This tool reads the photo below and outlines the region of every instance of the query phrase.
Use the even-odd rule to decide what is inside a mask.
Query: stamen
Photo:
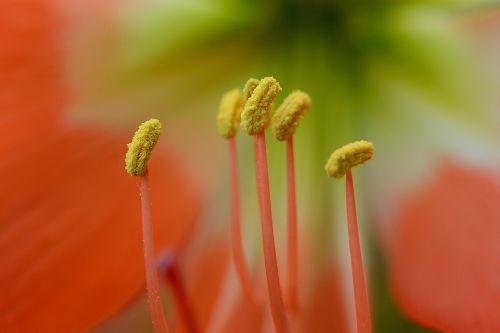
[[[223,95],[220,105],[220,109],[217,118],[217,124],[220,136],[229,140],[230,177],[231,187],[231,238],[232,250],[234,262],[240,283],[246,297],[251,303],[256,303],[256,299],[253,295],[249,274],[244,254],[241,233],[241,222],[238,173],[237,156],[237,150],[235,137],[237,133],[240,121],[240,115],[243,104],[243,99],[238,89],[234,89]]]
[[[308,94],[298,90],[291,93],[284,101],[275,113],[272,119],[273,130],[277,140],[283,141],[292,137],[296,130],[300,121],[304,115],[310,108],[311,100]]]
[[[195,317],[194,312],[188,298],[185,285],[180,271],[176,255],[172,252],[165,252],[160,257],[158,268],[159,273],[166,282],[173,296],[178,315],[181,317],[187,331],[191,333],[200,333],[199,325]]]
[[[254,78],[252,78],[247,81],[243,90],[243,97],[245,102],[252,96],[253,92],[258,85],[259,84],[259,80]]]
[[[366,141],[359,141],[352,144],[347,145],[334,152],[327,163],[326,167],[328,174],[336,178],[340,178],[339,173],[343,171],[346,175],[346,198],[347,218],[352,275],[353,281],[355,301],[357,326],[357,332],[364,333],[372,333],[371,315],[362,257],[359,235],[353,182],[351,168],[368,160],[373,156],[373,144]],[[333,166],[342,166],[337,168]]]
[[[289,330],[282,296],[278,270],[273,228],[267,164],[267,155],[264,131],[269,122],[271,105],[276,95],[281,89],[278,82],[273,78],[264,78],[259,83],[246,103],[242,113],[242,126],[249,135],[254,135],[254,144],[258,199],[260,212],[264,258],[267,280],[270,306],[275,328],[278,333],[287,333]]]
[[[287,144],[286,152],[287,158],[287,185],[288,193],[287,216],[288,239],[287,246],[287,282],[288,300],[287,304],[293,313],[298,313],[298,244],[297,217],[295,178],[293,136],[300,121],[304,115],[310,108],[311,102],[309,95],[301,91],[297,90],[289,95],[275,113],[272,120],[273,128],[276,139],[281,141],[286,140]]]
[[[267,77],[262,79],[254,89],[250,97],[247,99],[241,115],[241,127],[250,135],[255,135],[263,131],[269,124],[271,115],[270,110],[274,99],[281,89],[279,83],[273,77]],[[245,90],[245,94],[249,93],[254,83],[247,83]]]
[[[133,176],[142,176],[146,171],[147,163],[151,155],[151,153],[161,133],[161,124],[159,120],[155,119],[150,119],[140,125],[138,129],[135,133],[132,140],[128,145],[128,150],[126,154],[125,161],[126,169],[127,173]]]
[[[241,109],[243,105],[243,99],[239,90],[238,89],[234,89],[224,94],[222,98],[220,103],[219,112],[217,116],[217,126],[219,134],[224,138],[229,139],[236,136],[240,123],[240,119]]]
[[[348,170],[355,166],[359,165],[372,158],[374,150],[373,144],[367,141],[361,140],[346,145],[334,151],[327,162],[325,168],[326,172],[330,177],[334,177],[338,179],[342,178]]]
[[[160,134],[161,128],[161,124],[155,118],[141,124],[128,147],[126,158],[126,169],[129,174],[141,176],[140,190],[141,204],[144,257],[148,302],[153,326],[156,333],[167,333],[169,332],[165,318],[162,304],[160,296],[158,277],[154,260],[154,246],[149,193],[149,179],[147,167],[147,162],[151,154],[153,148]]]

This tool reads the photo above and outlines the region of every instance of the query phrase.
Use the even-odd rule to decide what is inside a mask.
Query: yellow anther
[[[240,122],[240,117],[241,111],[243,104],[243,99],[241,94],[238,89],[233,89],[233,90],[226,92],[223,96],[220,103],[219,112],[217,116],[217,126],[219,134],[223,137],[227,139],[234,137],[237,133]]]
[[[286,140],[294,134],[299,123],[303,116],[310,108],[311,100],[308,94],[298,90],[291,93],[284,101],[275,113],[272,119],[272,125],[276,139],[282,141]]]
[[[244,88],[243,91],[243,95],[245,103],[250,97],[251,97],[253,92],[258,85],[259,84],[259,80],[254,78],[250,78],[246,83]]]
[[[128,144],[128,150],[125,159],[125,168],[128,174],[135,176],[140,176],[144,174],[146,170],[148,161],[151,155],[153,149],[161,133],[161,124],[159,120],[155,119],[150,119],[139,126],[132,139],[131,143]]]
[[[250,135],[255,135],[265,130],[265,128],[269,125],[271,114],[271,109],[273,101],[276,96],[281,89],[279,83],[272,77],[267,77],[259,81],[259,82],[246,102],[241,115],[241,127]],[[245,95],[248,90],[246,90]]]
[[[374,151],[374,147],[372,143],[367,141],[361,140],[346,145],[334,151],[326,163],[325,170],[330,177],[334,177],[338,179],[342,178],[348,170],[372,158]]]

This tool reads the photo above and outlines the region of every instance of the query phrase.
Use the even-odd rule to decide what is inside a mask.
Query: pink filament
[[[278,333],[288,333],[289,331],[283,300],[281,292],[275,247],[272,219],[271,205],[267,164],[267,155],[265,139],[265,134],[262,132],[255,136],[254,143],[256,171],[258,200],[260,210],[264,259],[268,288],[270,306],[274,324]]]
[[[353,182],[351,170],[349,170],[346,175],[346,196],[347,218],[349,243],[352,271],[355,301],[357,328],[357,333],[372,333],[371,315],[368,296],[362,259],[358,228],[355,198]]]
[[[146,281],[148,302],[150,310],[153,326],[156,333],[167,333],[169,332],[165,318],[159,290],[159,282],[154,257],[154,247],[149,193],[149,181],[148,170],[141,176],[140,191],[141,200],[142,220],[143,241]]]
[[[235,137],[234,137],[229,140],[230,169],[231,191],[231,216],[232,220],[231,227],[231,243],[234,262],[239,280],[245,296],[248,300],[254,304],[256,304],[256,300],[253,294],[250,279],[246,262],[244,255],[243,246],[241,237],[240,204],[240,193],[238,175],[237,153]]]
[[[298,286],[298,242],[297,219],[296,197],[295,176],[293,137],[290,137],[287,141],[287,147],[286,151],[287,161],[287,184],[288,196],[287,213],[288,235],[287,250],[288,254],[287,259],[287,266],[288,270],[287,283],[288,298],[289,306],[293,313],[298,313],[298,307],[297,292]]]

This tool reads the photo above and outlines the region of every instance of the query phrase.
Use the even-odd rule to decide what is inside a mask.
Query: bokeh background
[[[474,243],[489,235],[488,242],[500,241],[498,214],[490,214],[499,198],[500,144],[500,4],[496,1],[439,0],[417,1],[379,0],[366,1],[316,0],[312,1],[148,0],[79,1],[23,0],[0,4],[0,78],[0,92],[3,160],[0,165],[6,179],[0,209],[1,282],[13,287],[0,293],[0,327],[12,332],[28,332],[37,327],[43,332],[145,332],[151,329],[143,289],[137,186],[122,170],[125,148],[138,123],[152,117],[162,120],[164,131],[152,162],[152,180],[158,249],[185,248],[185,275],[205,327],[218,300],[217,291],[233,279],[228,258],[229,204],[227,143],[216,134],[215,119],[220,98],[227,89],[242,88],[249,77],[275,76],[283,88],[276,105],[296,88],[310,93],[313,105],[295,135],[301,254],[301,296],[307,309],[301,332],[351,332],[354,325],[342,182],[334,182],[325,175],[323,164],[334,149],[353,140],[368,139],[376,145],[375,158],[355,172],[363,245],[376,332],[430,332],[422,327],[461,332],[447,321],[456,304],[482,293],[453,298],[455,291],[479,280],[465,278],[443,295],[445,305],[427,314],[412,293],[427,293],[426,285],[433,285],[432,265],[446,266],[448,252],[466,255],[473,244],[460,245],[470,231]],[[259,271],[261,255],[251,138],[240,133],[238,139],[245,246],[252,268]],[[413,261],[406,262],[397,223],[417,224],[430,215],[419,215],[405,204],[429,194],[431,203],[449,192],[464,195],[444,202],[441,209],[459,213],[440,216],[432,207],[429,222],[454,226],[430,244],[416,242]],[[284,269],[286,194],[284,144],[267,137],[272,197],[280,261]],[[481,277],[490,288],[492,301],[476,306],[480,332],[494,332],[499,320],[489,318],[491,306],[499,301],[498,282],[491,281],[498,272],[498,247],[491,246],[475,256]],[[450,172],[459,180],[467,175],[494,188],[472,192],[447,176]],[[447,272],[455,274],[452,268],[435,273],[446,287]],[[255,316],[245,319],[259,328],[263,318]],[[172,312],[167,289],[163,295],[168,310]],[[437,179],[451,179],[440,185],[426,186]],[[460,228],[461,221],[475,221]]]

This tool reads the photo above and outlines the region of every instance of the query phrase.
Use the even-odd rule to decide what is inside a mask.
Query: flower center
[[[306,93],[297,90],[287,97],[272,119],[272,124],[276,140],[286,141],[287,183],[287,283],[285,293],[281,289],[272,216],[265,131],[271,120],[271,112],[274,99],[281,89],[279,84],[272,76],[261,80],[251,79],[247,82],[242,95],[237,88],[223,95],[217,120],[218,133],[228,141],[229,149],[231,196],[231,244],[234,264],[243,293],[251,304],[264,308],[262,297],[257,297],[256,288],[253,287],[243,249],[241,227],[236,135],[240,123],[247,134],[253,136],[257,193],[260,216],[265,273],[270,313],[274,330],[279,333],[288,333],[295,325],[300,314],[300,302],[298,298],[298,244],[297,211],[295,179],[294,144],[293,138],[299,122],[310,107],[311,101]],[[159,292],[158,274],[164,279],[172,295],[177,313],[188,332],[193,333],[202,332],[186,290],[179,263],[180,257],[173,251],[166,251],[160,257],[157,270],[153,257],[153,238],[151,224],[147,162],[160,133],[161,126],[157,120],[151,120],[140,125],[126,155],[126,169],[129,174],[141,177],[141,200],[146,278],[149,304],[155,332],[168,333]],[[371,316],[360,245],[353,180],[351,169],[373,157],[374,146],[368,141],[357,141],[336,150],[328,160],[325,168],[329,176],[341,178],[346,174],[346,195],[348,234],[354,290],[357,327],[357,332],[372,333]]]

